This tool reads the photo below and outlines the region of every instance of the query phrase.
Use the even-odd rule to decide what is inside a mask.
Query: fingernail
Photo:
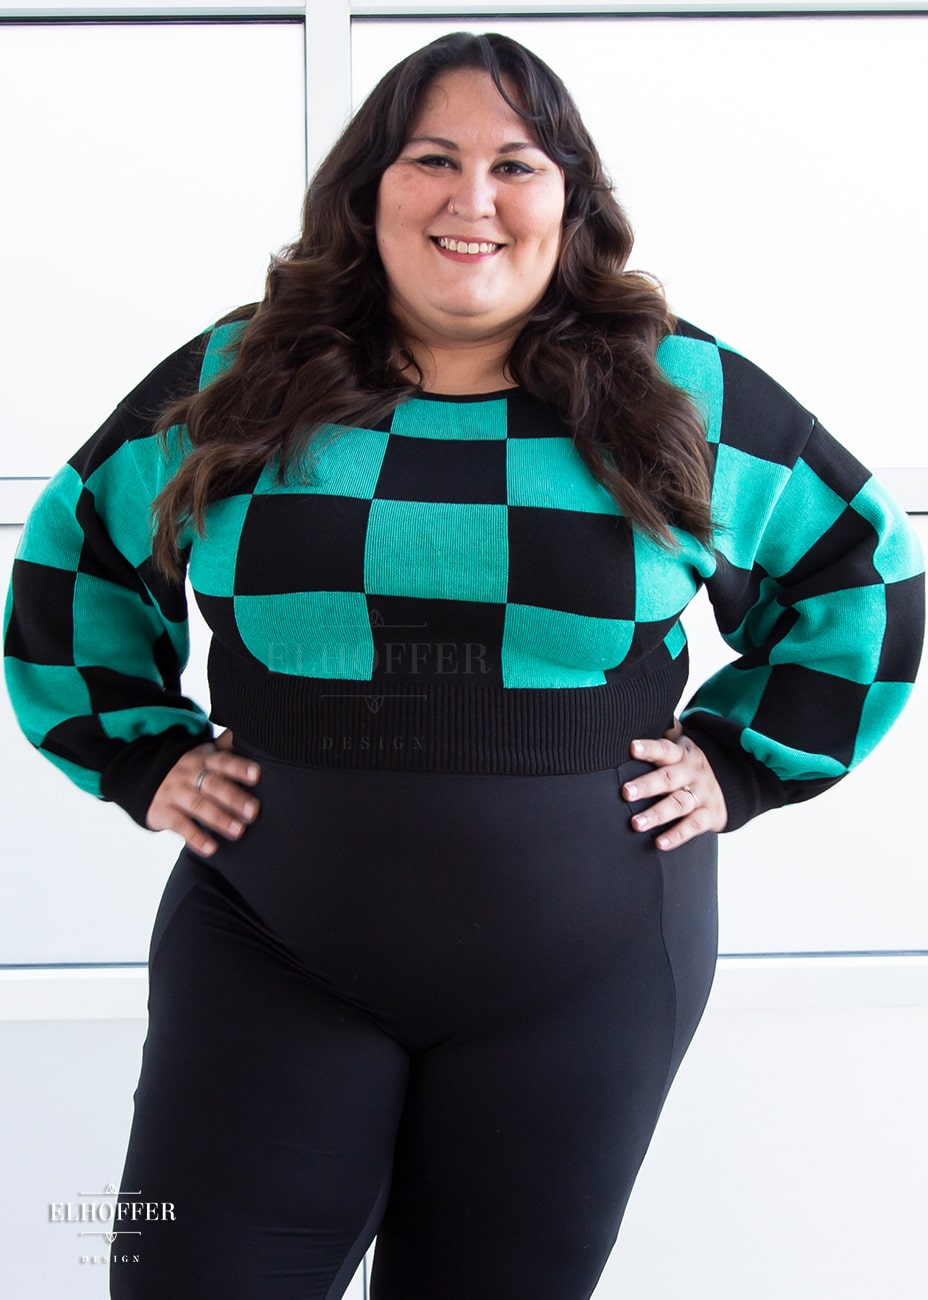
[[[253,765],[249,765],[247,769],[247,778],[250,780],[258,780],[258,771],[257,767]]]
[[[637,787],[633,784],[628,784],[626,787],[626,797],[633,800],[637,797]]]
[[[244,807],[244,815],[249,818],[253,818],[257,811],[257,805],[252,801],[248,801]]]
[[[660,848],[665,849],[670,847],[670,840],[665,837],[658,837],[656,842]]]
[[[631,747],[633,753],[639,755],[643,753],[644,746],[642,742],[638,741],[633,741]]]
[[[209,842],[202,847],[201,853],[208,856],[214,853],[217,847],[217,845],[213,842]]]
[[[638,829],[642,829],[648,826],[648,818],[644,815],[639,815],[633,818],[633,822]]]

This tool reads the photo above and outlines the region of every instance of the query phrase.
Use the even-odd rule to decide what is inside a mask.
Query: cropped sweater
[[[423,396],[407,400],[376,428],[329,426],[312,437],[313,463],[279,476],[276,461],[207,509],[205,535],[181,535],[190,587],[210,630],[209,711],[181,691],[189,647],[185,590],[166,581],[152,564],[149,505],[191,447],[184,427],[160,440],[152,425],[170,400],[208,384],[231,359],[241,324],[213,327],[163,361],[50,480],[28,517],[14,563],[3,628],[7,685],[20,726],[34,746],[83,789],[123,807],[141,826],[159,784],[183,752],[213,735],[213,722],[282,760],[347,767],[532,775],[585,772],[621,765],[635,736],[660,735],[671,723],[689,671],[681,613],[705,584],[722,634],[737,657],[700,686],[681,715],[685,729],[705,751],[723,788],[731,830],[765,810],[811,797],[840,780],[885,734],[911,693],[924,627],[923,561],[908,520],[879,483],[795,399],[750,361],[710,335],[681,320],[657,351],[661,367],[702,409],[712,455],[714,536],[708,546],[676,528],[674,547],[662,547],[627,522],[612,496],[594,479],[556,412],[519,387],[476,397]]]

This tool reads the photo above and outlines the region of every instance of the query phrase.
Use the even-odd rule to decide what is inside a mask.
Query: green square
[[[677,544],[677,549],[671,550],[636,529],[633,533],[635,576],[636,622],[659,622],[680,613],[694,597],[700,585],[699,569],[703,576],[710,576],[714,567],[714,562],[705,548],[693,538],[677,529],[671,530]]]
[[[885,582],[902,581],[922,573],[924,569],[924,560],[918,539],[901,509],[878,479],[871,477],[851,503],[853,509],[872,525],[880,538],[873,559],[874,566]]]
[[[153,481],[146,485],[140,483],[138,464],[133,442],[125,442],[86,479],[86,487],[94,495],[96,512],[105,523],[108,534],[119,551],[137,568],[151,555],[152,530],[148,506],[157,494],[157,482]],[[154,439],[147,439],[149,458],[157,450]]]
[[[772,771],[781,781],[837,778],[845,775],[848,770],[842,763],[830,756],[821,754],[811,754],[780,743],[760,733],[747,729],[741,733],[741,746]]]
[[[912,695],[913,687],[911,683],[895,682],[876,682],[869,687],[861,715],[851,767],[866,758],[897,718]]]
[[[718,448],[711,503],[713,516],[718,525],[714,540],[719,551],[736,567],[750,570],[777,498],[789,476],[788,468],[753,456],[736,448],[721,444]]]
[[[618,504],[609,492],[593,476],[571,438],[511,438],[507,444],[507,500],[510,505],[559,509],[613,515],[621,514]]]
[[[740,653],[764,646],[775,630],[776,625],[786,612],[785,607],[777,600],[783,590],[782,585],[774,579],[765,576],[760,582],[755,602],[748,610],[742,622],[737,629],[725,633],[724,640]]]
[[[78,573],[75,579],[73,602],[73,655],[76,668],[103,666],[124,674],[160,683],[161,679],[153,660],[153,643],[162,632],[162,626],[154,609],[143,602],[137,593],[108,581],[88,574]]]
[[[505,603],[508,583],[508,550],[507,507],[502,505],[413,502],[375,499],[371,505],[365,546],[364,577],[365,590],[372,594]]]
[[[306,494],[338,495],[369,500],[373,499],[390,435],[382,431],[342,426],[328,425],[316,432],[310,441],[305,469],[311,477],[308,482],[302,481],[303,466],[301,457],[287,472],[282,483],[277,482],[278,457],[265,465],[255,488],[255,495]]]
[[[671,334],[662,340],[656,352],[656,361],[670,381],[687,392],[705,422],[708,442],[718,444],[721,432],[724,382],[721,362],[717,346],[705,341]]]
[[[39,746],[49,731],[68,719],[91,714],[91,702],[89,690],[83,678],[76,668],[68,666],[35,665],[9,656],[5,660],[5,672],[8,691],[15,708],[20,727],[32,744]]]
[[[16,558],[58,569],[73,572],[77,569],[84,540],[83,533],[75,519],[77,505],[83,486],[79,474],[69,465],[64,465],[46,484],[29,513],[16,550]]]
[[[99,715],[100,726],[108,737],[128,742],[167,730],[172,726],[183,725],[193,737],[198,735],[209,721],[202,711],[193,712],[167,706],[145,706],[105,712]]]
[[[504,686],[518,688],[552,688],[597,686],[605,684],[605,670],[616,667],[624,661],[632,642],[634,623],[626,620],[601,619],[533,606],[509,603],[506,608],[501,660]]]
[[[236,344],[250,321],[240,321],[217,326],[212,330],[202,362],[199,383],[200,391],[233,363],[235,358]],[[226,347],[232,348],[230,352],[223,352]]]
[[[401,405],[394,411],[390,434],[423,438],[462,440],[504,440],[508,434],[508,402],[504,399],[468,402],[419,399],[411,399]]]
[[[238,550],[241,534],[252,497],[248,495],[239,495],[221,499],[209,505],[204,513],[205,535],[202,539],[194,531],[188,569],[191,584],[195,591],[208,596],[227,597],[233,594]]]
[[[242,639],[250,652],[272,672],[296,676],[369,681],[373,673],[374,647],[367,602],[363,593],[339,591],[315,591],[254,596],[235,596],[234,601],[235,619]]]
[[[676,660],[687,644],[687,637],[682,624],[679,620],[673,626],[666,635],[664,639],[664,643],[672,659]]]
[[[885,588],[881,586],[851,588],[798,601],[793,607],[800,617],[787,634],[769,651],[770,664],[795,663],[863,685],[871,685],[877,674],[886,624]]]
[[[767,525],[760,555],[765,568],[775,576],[783,575],[793,568],[837,521],[847,508],[846,502],[820,479],[801,458],[796,464]]]

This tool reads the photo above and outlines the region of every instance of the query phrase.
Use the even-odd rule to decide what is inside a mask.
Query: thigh
[[[511,1296],[531,1296],[533,1300],[586,1300],[591,1294],[617,1236],[623,1213],[669,1088],[709,996],[717,954],[716,840],[707,835],[671,854],[659,854],[649,839],[628,832],[615,873],[621,888],[610,905],[628,904],[609,962],[599,961],[587,978],[555,984],[531,1005],[500,1019],[488,1006],[489,1028],[415,1056],[396,1151],[392,1193],[377,1239],[372,1285],[373,1300],[511,1300]]]
[[[155,924],[150,955],[149,1025],[114,1230],[136,1233],[118,1242],[139,1256],[138,1264],[111,1267],[111,1295],[118,1300],[160,1300],[174,1295],[197,1300],[326,1300],[341,1295],[373,1234],[385,1201],[408,1064],[407,1055],[366,1017],[309,979],[224,879],[185,850],[169,880]]]

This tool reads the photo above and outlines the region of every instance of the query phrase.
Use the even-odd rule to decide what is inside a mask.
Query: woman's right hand
[[[198,745],[183,754],[170,770],[156,792],[146,816],[146,825],[153,831],[168,829],[182,835],[189,850],[208,857],[218,849],[218,842],[207,834],[204,826],[227,839],[236,840],[259,813],[258,797],[241,787],[256,784],[261,777],[260,766],[252,759],[231,753],[232,733],[226,730],[213,741]]]

